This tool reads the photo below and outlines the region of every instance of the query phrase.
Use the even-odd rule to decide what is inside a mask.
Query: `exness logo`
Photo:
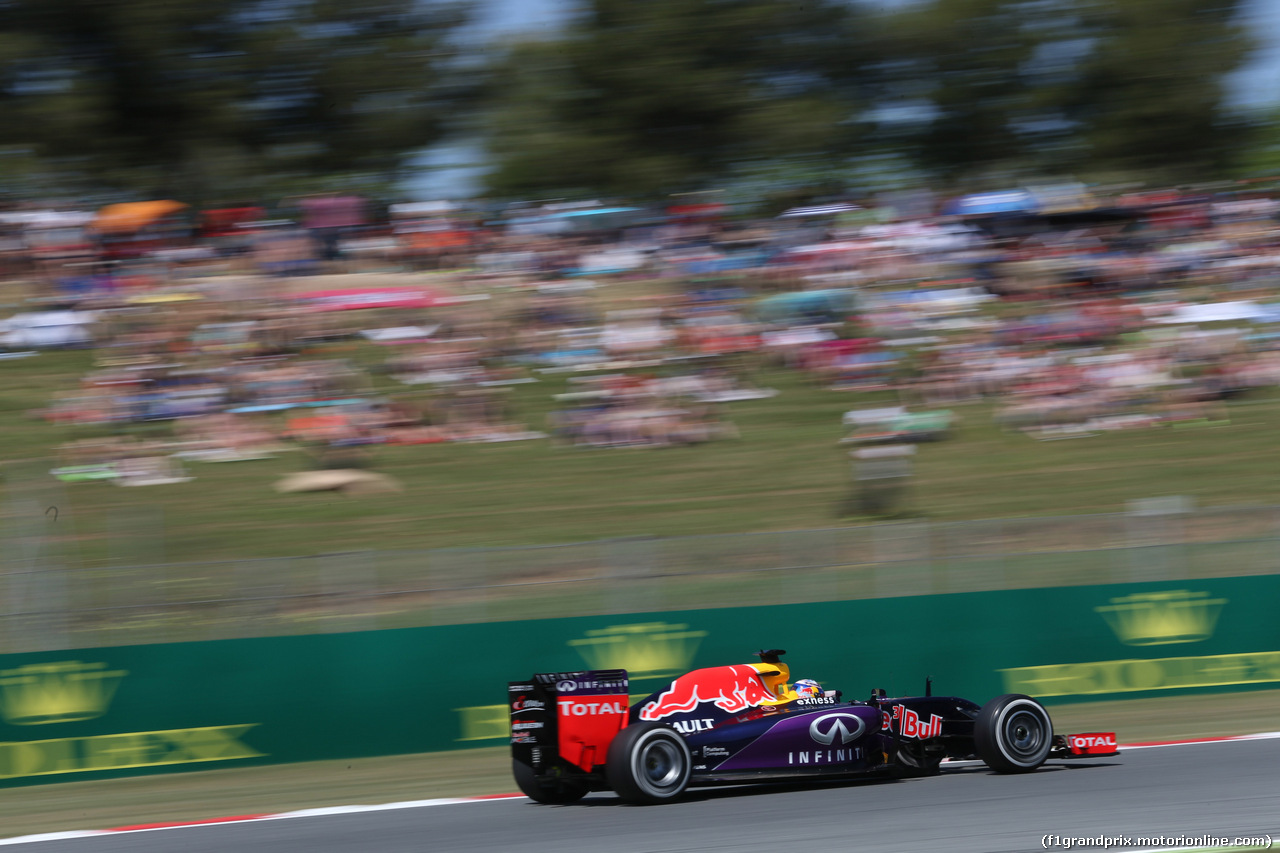
[[[818,717],[810,724],[809,733],[812,740],[823,745],[832,745],[838,736],[840,745],[849,743],[859,737],[865,729],[865,725],[862,719],[856,715],[844,713],[834,713]]]

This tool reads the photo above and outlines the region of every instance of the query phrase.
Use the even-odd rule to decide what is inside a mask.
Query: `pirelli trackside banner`
[[[1280,686],[1280,623],[1272,612],[1280,594],[1280,575],[1128,585],[1074,587],[500,623],[384,631],[0,655],[0,786],[76,780],[130,774],[503,745],[508,741],[507,683],[540,672],[626,668],[633,699],[655,691],[681,672],[702,666],[749,662],[758,648],[786,648],[793,678],[812,678],[855,699],[882,687],[892,695],[919,694],[930,676],[936,692],[981,700],[1006,692],[1028,693],[1053,703]]]

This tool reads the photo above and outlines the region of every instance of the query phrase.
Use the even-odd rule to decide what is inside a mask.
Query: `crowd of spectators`
[[[242,461],[301,447],[314,451],[318,464],[353,464],[369,446],[537,440],[590,449],[686,446],[739,437],[726,406],[776,393],[755,383],[760,366],[779,366],[835,393],[890,392],[907,411],[930,411],[987,400],[999,425],[1040,437],[1090,434],[1104,429],[1227,424],[1226,399],[1279,383],[1280,206],[1263,192],[1210,197],[1171,193],[1101,200],[1070,209],[960,215],[938,204],[858,205],[843,202],[744,221],[719,204],[677,214],[598,206],[528,209],[504,216],[440,204],[394,207],[377,230],[351,200],[325,196],[299,201],[300,220],[240,219],[244,228],[204,240],[187,231],[184,243],[135,241],[133,256],[87,262],[82,252],[21,251],[6,243],[10,282],[32,282],[31,299],[3,326],[11,356],[33,348],[21,335],[45,324],[83,326],[84,334],[53,340],[94,348],[95,366],[74,389],[60,389],[40,414],[55,423],[110,425],[168,424],[162,438],[69,443],[58,471],[68,479],[181,480],[185,471],[158,463],[125,477],[126,460]],[[525,385],[566,378],[546,417],[530,421]],[[312,288],[316,275],[344,277],[342,290]]]

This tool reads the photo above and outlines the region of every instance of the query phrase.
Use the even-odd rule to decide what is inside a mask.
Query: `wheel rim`
[[[1034,761],[1038,756],[1045,742],[1045,728],[1040,716],[1028,710],[1022,710],[1010,715],[1004,725],[1004,739],[1008,749],[1014,758],[1026,761]]]
[[[669,788],[678,783],[683,773],[683,757],[677,745],[665,739],[655,739],[646,744],[639,754],[639,777],[647,787],[653,790],[661,790]]]

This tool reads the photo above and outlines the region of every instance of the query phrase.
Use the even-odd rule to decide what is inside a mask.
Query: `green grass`
[[[0,838],[34,833],[204,819],[241,814],[268,813],[333,805],[370,804],[513,792],[509,752],[504,746],[473,750],[133,777],[105,781],[75,782],[5,789],[0,799]],[[1122,743],[1247,734],[1275,729],[1280,690],[1049,706],[1057,732],[1117,731]]]
[[[60,442],[111,431],[108,427],[54,427],[28,416],[54,394],[70,390],[91,362],[89,353],[47,353],[34,358],[0,363],[0,415],[8,492],[59,506],[57,529],[72,564],[97,565],[317,554],[369,549],[403,550],[544,544],[639,536],[672,536],[828,527],[870,521],[845,513],[852,483],[839,417],[845,410],[893,402],[886,393],[829,392],[788,371],[760,369],[754,381],[781,390],[776,398],[729,405],[742,438],[686,448],[572,449],[543,440],[502,444],[459,444],[377,448],[373,466],[403,481],[404,492],[347,498],[333,493],[278,495],[271,486],[284,474],[306,467],[305,453],[287,452],[272,460],[227,464],[188,463],[189,483],[126,490],[104,482],[59,485],[46,475]],[[1071,440],[1041,441],[995,428],[987,403],[955,407],[962,420],[954,438],[919,448],[907,514],[934,521],[1120,512],[1131,499],[1172,494],[1192,496],[1201,506],[1280,504],[1280,455],[1274,453],[1280,396],[1264,392],[1232,405],[1230,425],[1198,429],[1161,429],[1111,433]],[[516,387],[518,418],[539,429],[563,379]]]

